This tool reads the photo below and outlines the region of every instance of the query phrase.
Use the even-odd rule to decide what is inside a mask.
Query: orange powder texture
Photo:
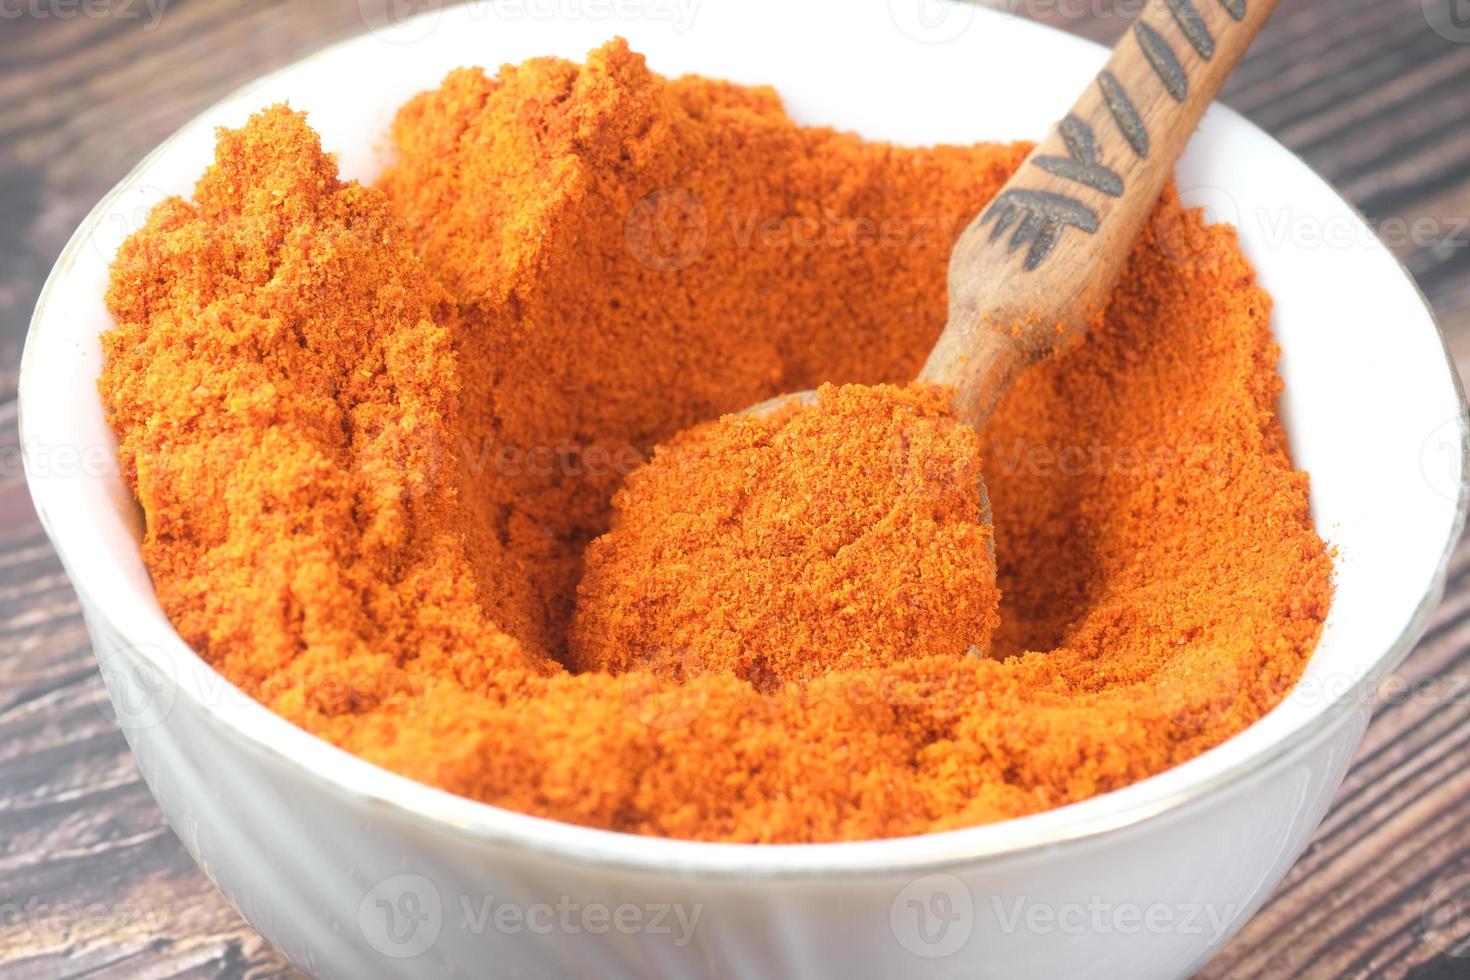
[[[731,415],[673,438],[615,497],[613,527],[587,550],[572,634],[571,659],[575,668],[620,673],[639,666],[684,681],[689,670],[729,671],[765,692],[791,681],[809,681],[833,670],[864,670],[928,656],[983,655],[998,622],[991,526],[982,508],[979,436],[949,416],[943,390],[827,385],[810,408],[793,401],[769,416]]]
[[[146,525],[144,553],[163,607],[187,642],[248,693],[306,729],[407,776],[516,810],[625,831],[715,840],[820,841],[915,833],[1002,819],[1085,798],[1182,762],[1243,728],[1284,696],[1315,645],[1330,599],[1330,561],[1309,520],[1306,475],[1293,471],[1275,408],[1280,389],[1264,294],[1226,227],[1206,227],[1167,194],[1138,244],[1102,325],[1079,348],[1024,378],[979,440],[994,509],[1001,601],[991,660],[965,656],[961,637],[922,635],[929,615],[986,624],[982,591],[955,585],[970,611],[944,608],[893,565],[931,544],[940,549],[909,574],[975,576],[986,562],[979,526],[940,481],[926,514],[912,479],[928,459],[946,479],[978,463],[957,430],[921,426],[935,453],[877,457],[869,480],[813,483],[842,497],[790,500],[801,530],[765,567],[864,537],[840,506],[868,507],[874,559],[862,578],[843,579],[838,559],[808,563],[835,589],[854,589],[865,626],[815,622],[805,642],[745,621],[693,615],[697,602],[738,618],[739,599],[710,589],[729,571],[704,560],[683,584],[656,560],[622,561],[608,530],[614,493],[656,442],[686,451],[766,429],[732,423],[675,434],[786,390],[909,381],[943,324],[950,241],[1020,162],[1025,146],[903,149],[791,123],[773,92],[695,78],[662,80],[617,41],[579,65],[544,58],[488,76],[464,69],[402,108],[394,127],[395,161],[373,189],[342,181],[302,116],[279,106],[220,136],[218,155],[191,200],[162,203],[114,263],[102,391]],[[736,664],[744,634],[777,657],[766,671],[660,669],[618,638],[625,600],[577,603],[587,554],[588,586],[608,598],[642,575],[687,632],[718,632]],[[838,644],[818,671],[789,656],[833,638],[890,645],[875,663]],[[729,472],[687,491],[731,515],[741,483]],[[760,473],[785,487],[816,479],[791,457]],[[930,541],[885,539],[880,513],[911,521]],[[856,395],[839,397],[881,441],[894,435]],[[769,579],[816,608],[838,594]],[[916,599],[914,610],[883,609],[878,588]],[[653,468],[630,485],[678,494]],[[755,546],[740,554],[746,584],[762,566]],[[689,528],[695,558],[740,532],[705,542]],[[879,622],[920,641],[902,650]],[[923,395],[890,396],[925,416]]]

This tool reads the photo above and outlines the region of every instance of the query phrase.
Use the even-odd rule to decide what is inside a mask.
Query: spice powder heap
[[[899,384],[913,377],[945,320],[945,267],[951,241],[1022,160],[1026,146],[900,148],[789,121],[774,92],[699,78],[662,79],[618,41],[578,64],[542,58],[497,73],[460,69],[398,113],[392,164],[372,188],[342,181],[302,115],[277,105],[221,136],[191,201],[166,200],[123,246],[113,267],[101,389],[146,526],[142,550],[162,606],[186,641],[241,688],[293,722],[369,760],[436,786],[523,812],[638,833],[724,841],[827,841],[918,833],[999,820],[1083,799],[1185,761],[1245,727],[1285,696],[1315,646],[1331,598],[1330,559],[1308,516],[1306,475],[1293,470],[1275,407],[1281,388],[1268,323],[1270,304],[1226,226],[1206,226],[1167,192],[1136,246],[1104,318],[1082,345],[1023,377],[981,436],[879,418],[854,387],[826,391],[882,440],[846,479],[819,483],[821,498],[768,504],[806,479],[799,457],[749,458],[764,481],[743,499],[737,473],[684,489],[726,536],[753,535],[731,569],[694,534],[607,537],[614,493],[656,442],[669,454],[790,431],[794,418],[681,432],[781,393],[819,386]],[[826,619],[800,637],[745,621],[732,587],[774,588]],[[996,615],[983,526],[952,491],[977,465],[992,495],[1000,603],[989,657],[965,655]],[[630,628],[640,594],[670,613],[665,631]],[[935,395],[886,388],[884,405],[925,416]],[[651,467],[628,491],[680,494]],[[848,501],[875,520],[868,534],[836,516]],[[683,649],[710,643],[724,658],[691,664]],[[930,536],[918,542],[882,526],[888,516]],[[845,567],[857,592],[838,608]]]

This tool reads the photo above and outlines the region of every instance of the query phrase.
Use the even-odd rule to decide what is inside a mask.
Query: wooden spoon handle
[[[954,407],[962,419],[981,427],[1022,369],[1078,339],[1103,308],[1139,233],[1198,121],[1274,7],[1276,0],[1150,0],[1094,81],[957,241],[949,260],[949,320],[919,379],[956,388]]]

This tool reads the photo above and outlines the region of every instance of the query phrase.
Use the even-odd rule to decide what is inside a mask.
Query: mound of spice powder
[[[692,447],[729,424],[677,434],[780,393],[819,386],[906,384],[944,324],[948,246],[1022,159],[1026,146],[902,148],[791,122],[774,92],[697,78],[662,79],[617,41],[578,64],[543,58],[488,75],[461,69],[401,109],[393,129],[394,161],[373,188],[342,181],[302,115],[277,106],[219,137],[217,157],[189,200],[167,200],[122,248],[113,268],[101,389],[145,523],[143,553],[163,608],[186,641],[242,689],[306,730],[411,778],[519,811],[629,832],[726,841],[828,841],[917,833],[1020,816],[1121,786],[1197,755],[1248,725],[1285,696],[1312,652],[1331,598],[1330,561],[1307,513],[1307,477],[1293,469],[1275,407],[1281,388],[1268,324],[1270,305],[1227,227],[1208,227],[1167,193],[1137,244],[1102,324],[1076,349],[1024,377],[978,440],[993,508],[1001,607],[989,658],[965,656],[969,637],[927,635],[902,651],[881,624],[915,632],[930,614],[987,624],[982,590],[968,590],[973,616],[936,601],[984,565],[976,522],[941,491],[926,515],[913,487],[915,457],[873,456],[872,486],[841,488],[856,500],[895,499],[936,544],[869,533],[858,624],[813,623],[813,647],[840,636],[819,670],[798,659],[742,675],[737,641],[722,635],[728,663],[648,663],[649,635],[611,643],[618,604],[578,606],[578,581],[608,597],[654,575],[673,585],[649,537],[639,560],[619,563],[609,530],[614,495],[657,443]],[[715,563],[704,563],[668,608],[738,610]],[[831,501],[809,501],[791,556],[852,540],[853,525],[814,523]],[[878,591],[903,592],[902,563],[947,582],[912,611],[883,608]],[[959,436],[933,430],[941,477],[975,464]],[[728,619],[675,616],[685,639],[729,632]],[[815,583],[792,594],[815,609],[830,599]],[[922,415],[923,395],[890,395]],[[812,567],[842,588],[835,562]]]

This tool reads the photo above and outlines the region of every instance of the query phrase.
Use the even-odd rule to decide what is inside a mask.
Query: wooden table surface
[[[364,19],[416,4],[403,0],[0,0],[0,977],[294,977],[290,968],[221,898],[187,856],[141,782],[121,734],[99,707],[101,688],[75,598],[31,510],[18,459],[15,398],[17,359],[30,312],[49,266],[88,208],[146,152],[188,118],[242,82],[364,28]],[[1470,550],[1462,545],[1452,567],[1448,598],[1401,674],[1417,694],[1383,700],[1350,775],[1313,842],[1265,908],[1201,974],[1203,978],[1355,977],[1470,978]],[[1420,283],[1440,316],[1463,374],[1470,366],[1470,4],[1465,0],[1281,0],[1279,10],[1226,90],[1226,100],[1294,149],[1366,213]],[[989,0],[995,5],[1111,43],[1140,0]]]

